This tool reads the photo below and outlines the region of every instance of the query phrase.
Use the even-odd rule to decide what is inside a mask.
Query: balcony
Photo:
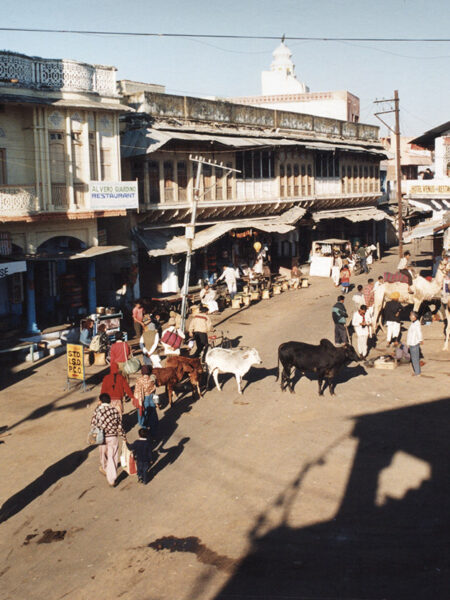
[[[70,194],[69,192],[70,188],[64,184],[57,184],[53,183],[51,186],[52,198],[52,203],[54,211],[68,211],[70,208]],[[88,185],[84,183],[75,183],[73,187],[74,189],[74,200],[75,208],[79,210],[89,209],[88,208],[89,203],[87,198],[88,194]]]
[[[22,217],[34,214],[39,211],[39,199],[34,185],[0,185],[0,217]]]
[[[116,80],[116,71],[114,67],[87,64],[72,60],[62,59],[45,59],[37,57],[31,57],[17,53],[4,51],[0,53],[0,85],[10,85],[14,80],[14,85],[41,90],[57,90],[79,92],[92,92],[100,95],[117,97]]]

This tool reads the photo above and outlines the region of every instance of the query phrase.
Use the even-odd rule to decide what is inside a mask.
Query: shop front
[[[0,331],[2,334],[8,331],[21,328],[25,309],[24,284],[24,275],[27,270],[26,262],[21,260],[0,262]]]

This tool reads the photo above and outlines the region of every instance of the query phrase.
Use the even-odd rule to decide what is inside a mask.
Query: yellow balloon
[[[262,247],[260,242],[255,242],[253,246],[256,252],[258,252],[261,250],[261,246]]]

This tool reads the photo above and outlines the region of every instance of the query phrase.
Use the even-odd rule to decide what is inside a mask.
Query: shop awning
[[[253,228],[268,233],[286,234],[296,229],[294,225],[305,213],[306,209],[296,206],[287,211],[281,215],[261,221],[249,220],[219,223],[197,232],[193,242],[193,250],[197,250],[209,245],[230,231],[237,229],[248,229]],[[135,233],[148,251],[149,256],[161,256],[188,252],[187,242],[185,236],[175,235],[168,230],[136,230]]]
[[[446,225],[446,216],[444,215],[437,219],[430,219],[419,224],[408,232],[404,233],[403,242],[408,243],[414,239],[424,238],[433,235],[435,232],[435,230],[439,230]]]
[[[177,140],[212,143],[216,143],[227,147],[238,148],[251,148],[285,146],[300,146],[310,149],[329,151],[342,150],[353,152],[362,152],[385,156],[385,151],[379,149],[331,142],[333,143],[317,142],[311,140],[288,138],[274,138],[261,136],[253,137],[222,135],[211,133],[195,133],[184,131],[167,131],[155,129],[142,128],[125,132],[121,138],[121,154],[123,158],[152,153],[164,146],[171,140]]]
[[[124,246],[116,245],[118,246],[95,246],[88,248],[85,250],[72,255],[68,256],[68,260],[83,259],[94,258],[101,255],[124,250],[128,250],[128,247]]]
[[[344,218],[353,222],[359,222],[371,220],[380,221],[384,219],[393,220],[393,217],[375,207],[361,207],[363,208],[358,208],[334,210],[326,210],[313,213],[313,217],[314,221],[319,221],[327,219],[333,219]]]

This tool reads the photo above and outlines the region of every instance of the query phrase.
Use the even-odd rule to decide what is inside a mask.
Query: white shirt
[[[381,282],[377,280],[374,285],[374,290],[378,289],[381,285],[384,285],[384,282]]]
[[[416,319],[410,326],[407,335],[407,340],[406,342],[408,346],[414,346],[418,344],[423,341],[421,328],[420,321]]]
[[[228,267],[226,267],[226,268],[222,274],[218,279],[219,282],[221,279],[225,279],[227,285],[234,284],[236,284],[236,276],[235,272],[232,268]]]
[[[370,325],[371,321],[367,314],[363,317],[357,310],[353,316],[352,320],[352,324],[354,327],[357,335],[368,335],[369,331],[368,327],[362,325],[364,319],[366,325]]]
[[[364,297],[362,293],[355,293],[352,298],[353,301],[358,307],[364,304]]]
[[[397,270],[399,271],[408,267],[408,260],[406,257],[402,257],[399,262],[398,265]]]

